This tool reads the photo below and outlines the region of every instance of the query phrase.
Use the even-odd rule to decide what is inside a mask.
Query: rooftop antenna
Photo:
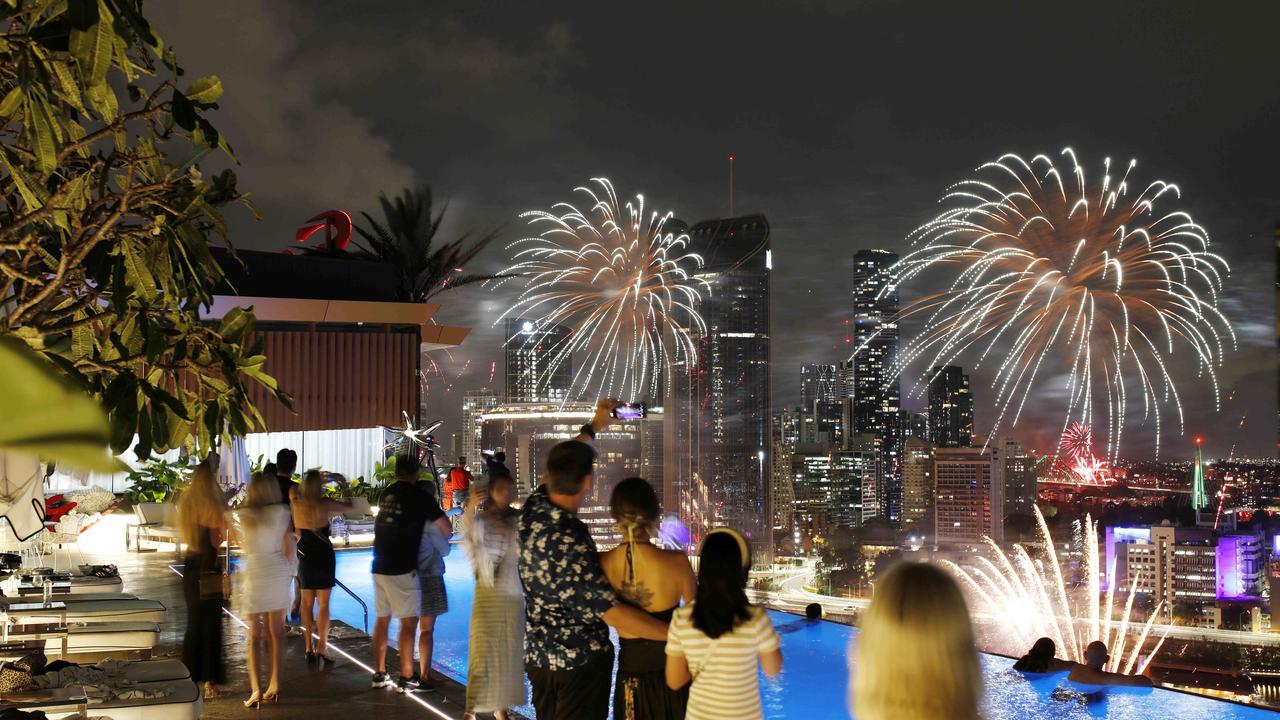
[[[733,154],[728,154],[729,186],[729,217],[734,217],[734,162],[735,158]]]

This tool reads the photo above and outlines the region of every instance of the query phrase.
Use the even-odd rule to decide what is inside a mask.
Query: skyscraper
[[[839,399],[853,398],[855,383],[854,375],[855,367],[855,362],[851,360],[847,360],[836,363],[836,392]]]
[[[708,330],[696,339],[697,361],[690,373],[675,373],[667,407],[677,423],[688,422],[688,431],[676,428],[678,443],[671,450],[688,457],[688,464],[679,464],[675,483],[682,489],[702,482],[712,507],[712,522],[738,528],[753,541],[753,558],[762,565],[772,561],[772,513],[768,477],[772,468],[770,357],[770,291],[771,257],[768,222],[762,214],[705,221],[690,227],[691,251],[700,254],[706,263],[699,275],[712,285],[698,308]]]
[[[842,416],[842,403],[829,401],[817,400],[807,407],[803,418],[801,442],[821,444],[837,449],[844,447],[845,431],[846,426]]]
[[[972,441],[974,418],[974,406],[968,377],[959,366],[933,367],[928,390],[929,429],[932,443],[938,447],[968,447]]]
[[[984,536],[1003,543],[1003,468],[1000,449],[992,446],[987,448],[956,447],[938,448],[934,451],[934,511],[935,543],[979,544]]]
[[[898,352],[899,332],[896,318],[899,308],[899,291],[892,281],[892,270],[899,258],[896,253],[877,249],[863,249],[854,254],[853,295],[854,301],[852,375],[848,393],[852,397],[846,434],[850,437],[860,434],[873,434],[882,439],[881,478],[876,510],[896,525],[901,519],[901,469],[902,437],[895,426],[900,409],[900,386],[892,367]]]
[[[903,442],[902,479],[903,502],[902,527],[907,533],[920,535],[933,533],[931,517],[934,490],[933,475],[933,446],[925,440],[915,437],[909,437]]]
[[[829,364],[802,364],[800,369],[801,391],[801,407],[807,411],[811,410],[815,401],[832,402],[838,400],[836,366]]]
[[[1005,498],[1005,507],[1004,511],[1006,516],[1013,514],[1032,515],[1037,499],[1036,458],[1028,453],[1018,441],[1008,438],[1001,438],[996,441],[1003,447]]]
[[[566,361],[551,369],[551,359],[562,344],[569,339],[570,329],[559,325],[541,326],[534,320],[519,318],[508,318],[505,322],[505,403],[567,402],[572,379],[571,361]]]
[[[460,440],[461,452],[473,470],[485,468],[481,454],[482,446],[482,415],[498,404],[498,397],[488,388],[481,390],[469,390],[464,393],[461,436]]]
[[[897,354],[899,335],[896,315],[899,309],[899,291],[892,283],[891,269],[899,261],[896,253],[875,249],[863,249],[854,255],[853,291],[854,301],[853,358],[853,383],[851,395],[854,399],[854,426],[848,429],[851,434],[870,433],[885,436],[888,415],[897,412],[900,406],[900,391],[897,377],[890,373]]]

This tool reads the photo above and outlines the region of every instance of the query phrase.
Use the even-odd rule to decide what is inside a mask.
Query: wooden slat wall
[[[382,424],[400,425],[402,410],[414,417],[417,409],[419,338],[418,333],[364,333],[267,330],[259,333],[264,339],[265,368],[294,399],[294,413],[290,412],[256,383],[248,383],[251,395],[267,423],[267,429],[273,432],[365,428]]]

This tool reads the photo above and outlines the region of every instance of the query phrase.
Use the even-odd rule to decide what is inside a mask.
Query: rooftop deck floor
[[[311,720],[346,720],[377,717],[381,720],[402,720],[426,718],[462,718],[465,687],[444,677],[432,678],[439,690],[411,697],[386,689],[370,689],[372,658],[371,639],[360,630],[335,622],[329,644],[337,663],[324,669],[305,662],[302,637],[290,637],[279,703],[262,706],[260,710],[248,710],[241,703],[250,693],[246,669],[247,627],[234,616],[224,616],[224,640],[228,682],[219,698],[205,702],[202,718],[307,718]],[[179,575],[170,567],[182,562],[169,545],[146,544],[160,550],[140,553],[123,550],[123,522],[115,521],[87,530],[80,544],[86,562],[116,564],[123,579],[125,592],[164,603],[168,611],[153,658],[180,658],[187,614]],[[394,649],[388,649],[388,667],[397,669],[399,660]]]

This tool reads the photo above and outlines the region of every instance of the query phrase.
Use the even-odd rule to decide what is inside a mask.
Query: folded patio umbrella
[[[43,465],[36,456],[18,452],[0,451],[0,517],[5,517],[17,540],[24,541],[40,533],[44,528],[44,496],[43,492],[44,470]]]

